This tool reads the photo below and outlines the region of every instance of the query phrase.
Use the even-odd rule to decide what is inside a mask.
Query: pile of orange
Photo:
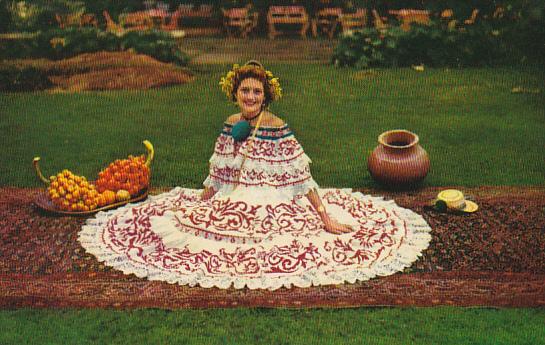
[[[144,155],[135,157],[131,155],[126,159],[120,160],[118,159],[111,163],[103,170],[99,173],[99,177],[96,182],[97,190],[102,193],[106,191],[119,192],[117,191],[123,190],[127,191],[132,196],[136,196],[149,186],[150,176],[150,168],[145,164],[146,160]],[[117,198],[124,198],[124,196],[122,195]]]
[[[50,184],[48,188],[48,195],[58,208],[65,211],[88,211],[96,209],[98,206],[102,206],[100,196],[94,185],[88,182],[84,176],[79,176],[74,174],[70,171],[66,169],[56,175],[50,177]]]
[[[130,155],[125,159],[117,159],[100,172],[95,184],[88,182],[84,176],[79,176],[66,169],[48,179],[44,177],[39,168],[40,157],[34,157],[33,164],[37,175],[40,180],[48,185],[47,194],[49,198],[59,210],[73,212],[81,212],[92,211],[104,206],[130,201],[134,197],[144,196],[150,182],[150,170],[149,166],[154,156],[153,145],[146,139],[143,143],[148,151],[148,155],[134,156]]]
[[[96,182],[96,186],[88,182],[84,176],[79,176],[66,169],[54,176],[50,177],[49,182],[48,193],[49,197],[58,208],[64,211],[91,211],[97,208],[123,201],[129,200],[130,198],[139,194],[149,186],[150,174],[150,168],[145,164],[146,160],[144,155],[136,157],[130,156],[126,159],[113,161],[109,166],[99,173],[99,177]]]

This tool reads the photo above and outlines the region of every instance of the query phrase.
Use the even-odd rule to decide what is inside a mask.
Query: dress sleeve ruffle
[[[280,128],[264,128],[259,130],[254,143],[250,149],[248,139],[242,143],[236,143],[230,134],[230,126],[225,126],[216,143],[214,153],[210,159],[210,166],[209,175],[203,183],[205,187],[210,187],[225,194],[230,193],[237,185],[249,188],[256,187],[276,188],[283,193],[294,197],[304,195],[318,186],[312,177],[310,170],[311,159],[305,154],[302,147],[287,126]],[[241,166],[242,172],[238,178]],[[243,158],[248,151],[246,159]]]

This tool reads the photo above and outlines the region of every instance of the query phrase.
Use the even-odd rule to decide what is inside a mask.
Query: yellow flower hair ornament
[[[235,81],[239,73],[242,69],[262,68],[253,64],[251,65],[247,64],[241,67],[237,64],[234,64],[232,69],[223,77],[221,77],[219,84],[221,87],[222,91],[227,97],[231,101],[235,101],[234,93]],[[265,74],[269,85],[271,97],[271,101],[279,100],[282,96],[282,89],[278,80],[271,71],[266,70]]]

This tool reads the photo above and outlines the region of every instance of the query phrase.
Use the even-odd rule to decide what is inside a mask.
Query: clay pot
[[[407,188],[414,187],[425,178],[429,170],[430,162],[427,152],[418,144],[420,138],[415,134],[406,130],[392,130],[382,133],[378,138],[379,145],[373,151],[368,160],[368,169],[373,179],[386,187],[397,188]]]

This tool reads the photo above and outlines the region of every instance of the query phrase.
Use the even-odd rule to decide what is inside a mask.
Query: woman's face
[[[256,79],[252,78],[245,78],[240,84],[237,90],[236,95],[237,103],[241,110],[244,116],[252,116],[256,115],[260,110],[265,98],[264,88],[262,82]]]

